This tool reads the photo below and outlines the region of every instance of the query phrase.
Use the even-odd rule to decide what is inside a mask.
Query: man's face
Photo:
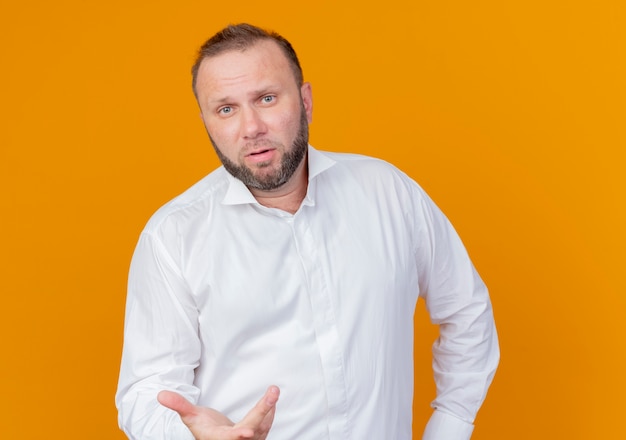
[[[312,103],[310,84],[306,83],[300,87],[296,83],[289,62],[277,44],[270,40],[262,40],[244,51],[229,51],[204,60],[199,67],[196,90],[203,121],[220,160],[228,171],[248,186],[266,191],[277,189],[289,180],[303,160],[308,142],[308,125],[311,121]]]

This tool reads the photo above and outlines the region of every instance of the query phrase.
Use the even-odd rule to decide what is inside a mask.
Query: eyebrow
[[[230,97],[222,97],[224,98],[216,99],[209,99],[208,102],[210,104],[220,104],[225,103],[232,100],[231,99]]]
[[[254,90],[247,95],[256,97],[258,96],[262,96],[269,93],[275,93],[280,88],[276,83],[271,85],[267,86]],[[207,101],[210,104],[222,104],[234,101],[229,95],[224,97],[215,99],[211,99]]]

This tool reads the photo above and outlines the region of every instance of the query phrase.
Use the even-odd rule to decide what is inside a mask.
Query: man
[[[320,152],[308,145],[308,125],[313,117],[311,84],[303,82],[299,61],[290,44],[280,36],[246,24],[227,27],[205,43],[193,68],[193,87],[207,132],[223,165],[161,209],[151,219],[140,237],[131,266],[127,303],[124,350],[117,397],[120,425],[131,439],[361,439],[395,440],[410,439],[413,395],[413,312],[418,296],[425,299],[432,321],[440,325],[441,335],[433,349],[437,395],[423,439],[467,439],[498,362],[499,352],[488,294],[451,225],[415,182],[388,163],[362,156]]]

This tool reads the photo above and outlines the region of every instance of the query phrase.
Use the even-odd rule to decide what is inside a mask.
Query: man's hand
[[[159,403],[168,408],[176,411],[197,440],[241,440],[245,439],[264,440],[267,436],[272,425],[279,395],[279,388],[275,386],[270,386],[263,397],[259,401],[239,423],[234,423],[221,413],[212,409],[194,405],[179,394],[171,391],[161,391],[157,397]]]

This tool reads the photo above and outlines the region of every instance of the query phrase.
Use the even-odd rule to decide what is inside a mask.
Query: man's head
[[[274,41],[280,48],[289,62],[291,68],[298,87],[303,84],[303,73],[296,53],[289,41],[277,33],[272,31],[268,31],[246,23],[236,25],[230,25],[217,33],[204,43],[199,50],[194,64],[192,67],[192,86],[194,93],[197,97],[196,85],[197,81],[197,76],[200,65],[204,59],[215,56],[221,53],[234,50],[243,51],[262,40]]]
[[[263,191],[271,191],[279,188],[290,180],[295,173],[303,170],[308,142],[308,124],[311,120],[312,110],[312,101],[310,84],[302,82],[302,73],[295,53],[289,43],[278,35],[244,24],[226,28],[207,41],[201,48],[197,61],[192,69],[194,90],[208,134],[224,167],[248,186]]]

